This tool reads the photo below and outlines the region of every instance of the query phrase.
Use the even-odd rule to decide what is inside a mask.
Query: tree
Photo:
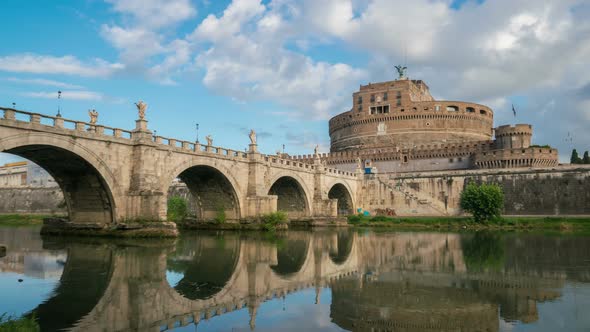
[[[470,182],[464,190],[461,195],[460,205],[463,210],[472,214],[475,221],[478,222],[483,223],[500,217],[502,209],[504,205],[504,195],[501,187],[495,184],[484,184],[478,185]]]
[[[572,152],[570,160],[571,165],[572,164],[578,164],[582,163],[582,159],[580,158],[576,149],[573,149]]]
[[[590,164],[590,159],[589,152],[587,151],[585,151],[583,157],[582,162],[583,160],[583,164]]]

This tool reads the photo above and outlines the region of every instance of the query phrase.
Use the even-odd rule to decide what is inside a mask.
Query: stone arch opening
[[[341,264],[345,262],[348,258],[350,254],[352,249],[353,239],[353,233],[347,230],[340,230],[336,235],[336,248],[332,247],[329,252],[330,259],[336,264]]]
[[[112,279],[114,265],[113,258],[113,252],[100,245],[92,244],[84,244],[77,242],[71,242],[71,240],[50,238],[51,240],[43,240],[43,249],[67,249],[67,258],[58,285],[51,293],[51,297],[40,304],[28,314],[28,317],[35,317],[37,323],[42,331],[61,331],[70,330],[82,319],[90,313],[102,299]]]
[[[306,260],[308,252],[309,242],[308,238],[294,238],[290,237],[283,241],[277,249],[277,264],[269,267],[277,274],[284,277],[294,274],[300,271]]]
[[[294,178],[287,176],[283,176],[274,182],[269,191],[268,194],[277,196],[277,210],[286,212],[289,218],[298,218],[307,216],[308,207],[306,194],[300,183]]]
[[[337,215],[342,216],[350,215],[354,213],[353,208],[353,203],[352,198],[347,188],[343,184],[337,183],[329,190],[328,194],[328,198],[333,199],[337,199]]]
[[[240,218],[240,209],[235,189],[227,177],[220,171],[214,167],[203,165],[197,165],[189,168],[180,173],[168,190],[169,199],[174,196],[179,196],[184,198],[187,202],[188,209],[187,216],[200,220],[214,220],[220,222],[227,220],[235,220]]]
[[[240,255],[240,240],[238,235],[221,235],[210,233],[182,237],[177,244],[176,250],[167,260],[167,278],[174,290],[184,297],[191,300],[201,300],[209,298],[219,293],[227,284],[234,274]],[[170,280],[175,278],[177,281]]]
[[[31,161],[48,172],[58,185],[63,194],[65,206],[67,210],[69,221],[79,223],[91,223],[106,224],[114,222],[115,214],[115,205],[111,190],[102,175],[93,165],[78,154],[62,148],[50,145],[35,144],[15,147],[2,151],[6,153],[13,154]]]

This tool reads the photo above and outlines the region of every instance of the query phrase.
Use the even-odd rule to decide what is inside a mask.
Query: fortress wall
[[[358,206],[369,211],[373,214],[392,208],[397,215],[458,215],[462,213],[459,207],[461,191],[471,181],[478,183],[498,183],[503,189],[505,196],[504,215],[590,215],[590,167],[555,167],[557,168],[533,169],[471,170],[436,172],[408,173],[393,177],[387,174],[382,174],[365,179]]]
[[[56,213],[62,214],[67,213],[65,208],[63,194],[59,187],[48,188],[36,187],[19,187],[17,188],[0,188],[0,213],[4,214],[15,213],[41,213],[45,214]]]

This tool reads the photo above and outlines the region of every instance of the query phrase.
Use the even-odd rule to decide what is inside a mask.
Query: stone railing
[[[15,121],[19,123],[29,123],[35,125],[39,125],[57,129],[68,130],[75,132],[88,132],[97,135],[109,136],[114,138],[131,139],[131,131],[80,121],[62,118],[63,117],[51,116],[18,110],[11,108],[0,107],[0,109],[3,113],[2,120]]]
[[[248,154],[245,152],[215,146],[203,145],[199,143],[190,141],[181,140],[159,136],[153,136],[153,141],[157,144],[169,146],[177,149],[199,153],[209,153],[222,156],[240,158],[247,159]]]
[[[306,162],[299,160],[292,156],[288,157],[282,157],[270,155],[264,155],[264,160],[268,163],[290,168],[295,169],[302,169],[312,171],[317,169],[317,167],[323,167],[323,169],[327,174],[331,174],[355,178],[358,176],[354,173],[341,170],[334,168],[329,168],[322,165],[319,166],[312,163]]]

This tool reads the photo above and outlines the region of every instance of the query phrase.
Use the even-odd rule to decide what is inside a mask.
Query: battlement
[[[532,135],[532,126],[529,124],[517,124],[513,126],[509,125],[503,125],[496,128],[495,129],[495,133],[496,137],[510,135]]]

